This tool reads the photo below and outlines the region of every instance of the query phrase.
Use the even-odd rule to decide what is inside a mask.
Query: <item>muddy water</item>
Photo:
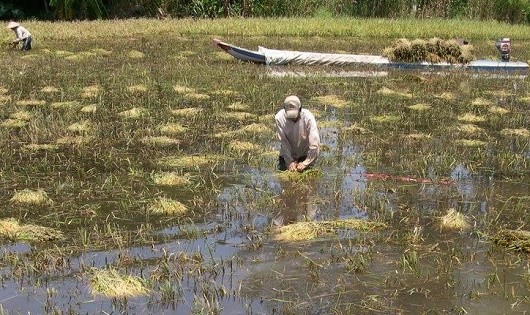
[[[196,86],[226,84],[223,88],[242,92],[234,98],[214,98],[198,103],[169,96],[176,76],[152,66],[165,79],[158,82],[155,93],[126,102],[115,81],[104,81],[112,90],[102,96],[101,133],[102,143],[88,149],[73,148],[56,153],[40,152],[24,155],[17,147],[35,137],[28,131],[3,133],[14,141],[5,147],[15,153],[4,161],[0,194],[4,215],[61,228],[71,239],[63,243],[49,244],[2,243],[0,303],[9,314],[79,313],[170,314],[368,314],[422,313],[521,314],[530,309],[530,273],[528,255],[494,245],[490,237],[500,227],[528,229],[530,220],[528,171],[529,139],[502,138],[497,124],[530,129],[527,106],[519,98],[527,96],[524,78],[437,76],[408,73],[345,74],[320,78],[297,71],[268,78],[270,70],[245,64],[197,59],[164,65],[193,74],[199,71],[207,73],[196,80],[215,77],[215,82],[199,82]],[[302,183],[279,180],[275,170],[276,156],[258,155],[231,157],[231,163],[177,171],[191,174],[193,188],[157,188],[149,182],[155,158],[178,154],[229,153],[222,151],[225,141],[210,137],[215,128],[240,127],[247,122],[223,120],[220,108],[242,99],[258,105],[249,112],[272,117],[282,96],[294,92],[304,94],[308,109],[318,111],[323,148],[317,167],[323,175]],[[310,241],[275,241],[275,229],[297,221],[347,219],[360,218],[385,222],[389,227],[378,232],[338,231],[337,236]],[[177,148],[155,149],[135,146],[134,137],[165,118],[159,104],[173,108],[198,106],[212,111],[180,121],[191,127]],[[107,298],[90,291],[91,271],[111,267],[147,280],[152,293],[140,298]],[[479,125],[484,129],[475,135],[459,134],[455,121],[466,112],[488,116],[488,108],[469,105],[479,97],[486,97],[499,106],[510,109],[513,115],[495,116]],[[162,195],[178,198],[189,205],[194,213],[184,218],[147,215],[145,209],[149,199]],[[16,188],[46,187],[55,201],[53,208],[23,208],[8,202]],[[145,121],[113,121],[114,113],[128,109],[130,104],[152,105],[154,114]],[[442,229],[439,219],[451,208],[467,216],[471,227],[462,231]],[[86,224],[92,236],[96,227],[106,242],[80,249],[72,245]],[[351,102],[347,109],[321,104],[312,96],[337,95]],[[207,40],[179,41],[182,50],[210,52]],[[278,149],[272,130],[265,138],[250,139],[273,151]],[[483,147],[456,146],[452,140],[487,140],[491,145]],[[105,228],[109,223],[119,223],[126,234],[113,240]],[[398,92],[414,92],[413,99],[379,94],[387,86]],[[419,103],[431,104],[433,110],[417,114],[407,107]],[[414,142],[403,136],[417,133],[432,136],[431,140]],[[372,117],[398,116],[402,120],[380,125]],[[68,62],[63,70],[65,87],[74,78]],[[48,117],[76,121],[69,116],[38,109]],[[344,130],[356,124],[368,129],[368,133]],[[155,53],[171,55],[174,47],[162,47]],[[441,99],[443,92],[455,92],[455,99]],[[0,109],[7,118],[13,106],[9,104]],[[134,77],[124,70],[116,75],[124,79]],[[499,97],[485,92],[504,91]],[[140,230],[149,232],[145,240]],[[223,70],[212,69],[212,63]]]

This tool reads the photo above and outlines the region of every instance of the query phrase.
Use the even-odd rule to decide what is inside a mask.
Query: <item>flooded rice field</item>
[[[95,39],[76,42],[42,41],[29,53],[1,51],[0,104],[0,237],[1,314],[467,314],[526,314],[530,309],[530,120],[528,78],[516,75],[451,72],[446,74],[347,67],[285,67],[277,69],[240,62],[216,49],[208,36]],[[284,97],[295,93],[316,116],[323,147],[315,168],[302,174],[284,174],[276,170],[279,146],[275,136],[274,115],[281,107]],[[300,38],[231,37],[224,40],[249,48],[259,45],[314,51],[359,51],[360,41],[346,38],[304,40]],[[491,43],[476,43],[478,52],[491,57],[496,53]],[[376,54],[386,44],[375,41],[370,46]],[[525,55],[530,42],[517,44]]]

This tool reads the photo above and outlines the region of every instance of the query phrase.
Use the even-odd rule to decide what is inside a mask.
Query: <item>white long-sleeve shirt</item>
[[[31,35],[27,29],[22,26],[18,26],[15,31],[16,35],[16,39],[18,40],[22,40],[29,37]]]
[[[280,110],[275,116],[277,136],[281,143],[280,154],[288,165],[296,159],[307,156],[305,160],[301,162],[303,165],[307,166],[313,163],[319,154],[320,140],[319,133],[315,117],[309,110],[302,108],[299,120],[294,122],[286,117],[286,113],[284,109]]]

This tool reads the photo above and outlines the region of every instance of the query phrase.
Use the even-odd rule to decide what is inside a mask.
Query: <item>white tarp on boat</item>
[[[343,65],[359,63],[376,64],[388,64],[389,62],[388,58],[375,55],[357,55],[343,54],[321,53],[304,52],[268,49],[260,46],[258,51],[264,55],[266,60],[266,64],[271,65],[300,64],[298,65]]]

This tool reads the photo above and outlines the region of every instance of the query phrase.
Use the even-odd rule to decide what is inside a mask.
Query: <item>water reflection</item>
[[[301,182],[281,181],[282,190],[277,199],[278,203],[278,209],[274,215],[273,221],[275,225],[279,226],[301,221],[306,221],[315,219],[318,211],[318,207],[315,201],[315,187],[316,181]]]

